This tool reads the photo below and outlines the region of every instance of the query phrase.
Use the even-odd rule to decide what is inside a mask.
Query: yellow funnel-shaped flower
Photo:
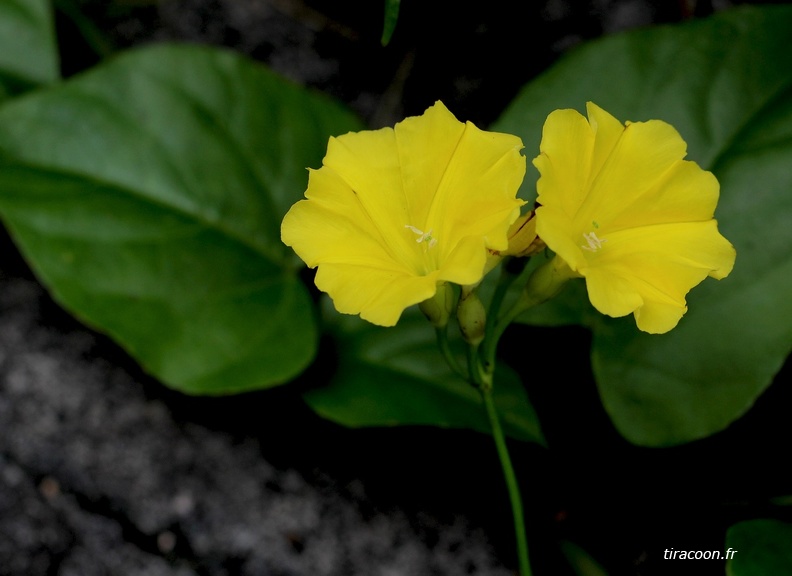
[[[516,136],[482,131],[469,122],[462,125],[439,101],[421,116],[408,118],[391,128],[347,134],[330,140],[322,168],[310,171],[306,199],[295,203],[282,221],[282,241],[293,248],[309,267],[318,267],[315,284],[330,295],[339,313],[358,314],[369,322],[385,326],[395,325],[404,309],[434,296],[438,283],[474,284],[482,279],[488,250],[505,250],[508,245],[507,232],[523,203],[515,197],[526,171],[521,142]]]
[[[735,258],[735,248],[719,233],[713,217],[719,194],[719,185],[715,177],[691,161],[685,161],[686,144],[673,126],[658,120],[623,124],[593,103],[587,103],[588,120],[574,110],[557,110],[549,115],[544,126],[540,155],[532,161],[541,174],[538,184],[537,234],[577,275],[585,277],[590,300],[595,308],[606,315],[618,317],[634,313],[638,329],[653,333],[664,333],[675,327],[687,309],[685,298],[688,291],[709,276],[719,279],[731,273]]]

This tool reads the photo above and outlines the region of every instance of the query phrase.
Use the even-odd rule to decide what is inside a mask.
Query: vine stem
[[[491,429],[507,487],[513,515],[520,576],[531,576],[532,572],[530,567],[523,509],[522,500],[517,480],[508,450],[505,438],[493,399],[491,387],[483,386],[479,388],[485,406]]]
[[[469,374],[463,369],[451,350],[448,339],[447,326],[435,328],[438,347],[447,363],[452,370],[465,380],[468,380]]]
[[[506,328],[519,314],[555,295],[569,278],[575,275],[561,260],[555,259],[532,271],[525,270],[517,275],[509,273],[504,264],[489,307],[483,338],[477,339],[467,339],[467,381],[479,390],[485,407],[507,489],[512,511],[520,576],[533,576],[530,565],[522,497],[492,393],[496,359],[497,344]],[[449,365],[456,372],[464,377],[463,370],[452,354],[447,339],[446,326],[437,330],[439,347]],[[516,281],[521,281],[527,274],[531,274],[518,299],[501,315],[501,309],[510,287]]]

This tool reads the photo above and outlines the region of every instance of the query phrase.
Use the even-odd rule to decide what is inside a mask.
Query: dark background
[[[333,369],[333,342],[324,342],[323,353],[296,385],[228,398],[188,398],[149,379],[113,342],[82,327],[50,301],[5,236],[0,269],[0,574],[262,574],[320,574],[378,574],[373,567],[392,566],[391,574],[503,574],[516,565],[508,503],[492,440],[477,433],[420,428],[347,430],[319,419],[304,406],[298,393]],[[740,2],[606,0],[522,2],[491,0],[464,7],[460,2],[404,0],[392,43],[381,47],[382,2],[227,0],[134,1],[62,0],[56,17],[64,76],[75,74],[120,49],[151,42],[175,40],[221,45],[248,54],[298,82],[333,95],[356,111],[372,127],[390,125],[408,115],[417,115],[439,98],[460,118],[487,127],[527,82],[580,42],[631,28],[703,17]],[[589,333],[577,328],[538,330],[520,326],[510,328],[501,355],[521,373],[544,426],[550,450],[513,442],[513,456],[524,493],[535,574],[572,575],[559,543],[566,540],[584,548],[613,575],[724,574],[723,562],[663,561],[664,549],[723,550],[727,526],[752,517],[792,518],[788,508],[772,504],[771,499],[792,494],[792,478],[785,468],[792,432],[788,414],[792,401],[789,362],[750,412],[719,435],[678,448],[654,449],[632,447],[617,434],[600,404],[588,364]],[[246,505],[227,496],[246,482],[246,475],[259,481],[249,504],[270,511],[256,522],[309,509],[316,518],[295,523],[276,519],[281,548],[226,535],[231,507]],[[565,354],[550,374],[525,364],[526,347],[536,359]],[[379,542],[357,547],[348,540],[374,534],[383,521],[387,525]],[[321,556],[319,544],[336,548],[341,556]],[[189,484],[193,505],[180,499]]]

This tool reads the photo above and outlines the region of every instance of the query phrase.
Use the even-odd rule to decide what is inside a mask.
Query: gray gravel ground
[[[293,469],[275,467],[263,459],[257,439],[240,440],[193,423],[175,421],[165,402],[147,397],[143,384],[123,368],[93,353],[94,335],[78,328],[66,331],[51,326],[41,312],[46,297],[36,282],[0,276],[0,574],[11,576],[187,575],[364,575],[375,576],[466,574],[504,576],[509,573],[493,553],[483,533],[459,516],[446,525],[425,516],[420,522],[433,526],[438,538],[429,545],[408,514],[398,509],[372,513],[362,489],[355,500],[348,489],[342,496],[327,482],[311,483]]]

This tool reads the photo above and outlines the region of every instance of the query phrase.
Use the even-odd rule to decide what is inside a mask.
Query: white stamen
[[[437,239],[432,236],[433,229],[429,229],[426,233],[417,228],[413,226],[409,225],[405,225],[405,228],[407,228],[414,233],[418,235],[416,242],[419,243],[428,242],[428,249],[433,248],[437,243]]]
[[[601,248],[603,244],[608,239],[599,239],[594,231],[587,234],[584,232],[583,236],[587,243],[587,245],[580,246],[585,250],[591,252],[595,252]]]

